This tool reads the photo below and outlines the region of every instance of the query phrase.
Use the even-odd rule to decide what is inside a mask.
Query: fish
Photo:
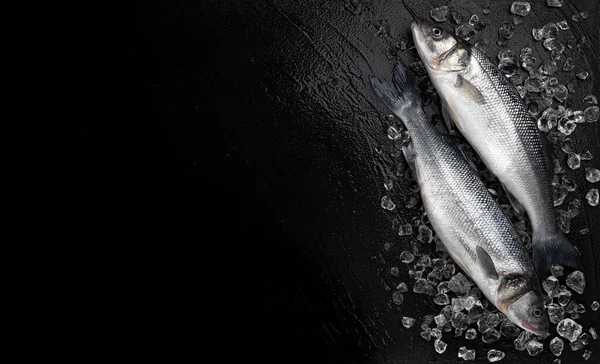
[[[423,204],[431,225],[454,262],[475,282],[487,299],[519,327],[539,335],[547,334],[549,325],[538,278],[532,262],[526,250],[508,217],[492,197],[476,171],[449,137],[438,131],[425,115],[414,75],[399,61],[394,68],[392,82],[382,81],[375,77],[370,78],[374,92],[379,98],[404,124],[410,134],[410,143],[403,148],[403,153],[410,166],[419,185]]]
[[[527,213],[531,223],[532,233],[532,259],[539,276],[544,277],[548,274],[552,265],[580,268],[580,256],[568,238],[558,227],[554,213],[551,168],[547,144],[542,138],[534,121],[515,88],[483,52],[451,34],[441,27],[427,20],[412,21],[411,30],[417,51],[441,100],[443,114],[448,126],[455,127],[469,143],[489,170],[498,178],[515,210]]]

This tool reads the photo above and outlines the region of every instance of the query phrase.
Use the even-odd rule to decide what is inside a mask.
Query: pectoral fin
[[[459,74],[456,81],[454,85],[456,91],[469,100],[473,100],[479,104],[485,104],[486,102],[485,98],[479,90],[470,82]]]
[[[487,277],[495,279],[498,279],[498,274],[496,270],[495,266],[492,260],[487,251],[477,245],[476,251],[478,258],[478,260],[482,267]]]

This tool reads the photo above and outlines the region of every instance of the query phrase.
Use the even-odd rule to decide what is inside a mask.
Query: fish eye
[[[541,316],[542,312],[539,308],[535,308],[532,312],[532,315],[537,318]]]
[[[439,38],[442,34],[442,30],[439,28],[436,27],[432,29],[433,36],[436,38]]]

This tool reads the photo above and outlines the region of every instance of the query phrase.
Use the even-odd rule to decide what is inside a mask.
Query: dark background
[[[525,352],[514,352],[511,341],[504,339],[492,345],[454,340],[451,332],[442,338],[450,344],[445,354],[435,354],[432,343],[419,338],[419,323],[407,330],[399,324],[403,315],[419,318],[438,311],[429,298],[406,293],[403,305],[393,305],[389,289],[402,281],[412,284],[398,256],[412,238],[398,237],[391,220],[409,221],[418,211],[398,208],[391,212],[380,208],[385,173],[391,164],[385,119],[388,112],[371,91],[368,76],[389,77],[395,57],[409,63],[416,61],[414,50],[388,52],[398,41],[409,38],[410,15],[400,1],[187,1],[137,2],[133,55],[134,71],[139,87],[136,99],[146,149],[140,153],[160,167],[151,172],[167,195],[164,223],[169,233],[163,247],[170,252],[154,264],[169,278],[160,279],[168,305],[167,333],[177,345],[174,353],[191,351],[200,358],[218,349],[220,357],[238,356],[267,363],[442,363],[463,361],[455,356],[459,345],[477,349],[477,362],[482,362],[489,347],[507,351],[505,362],[552,362],[548,347],[534,360]],[[532,41],[531,28],[567,18],[574,36],[587,35],[589,41],[576,61],[577,70],[589,70],[590,78],[577,82],[580,91],[572,97],[574,109],[584,109],[581,99],[590,92],[600,97],[598,3],[594,1],[566,0],[562,9],[548,8],[539,0],[507,46],[515,51],[530,45],[539,59],[549,56],[540,43]],[[600,167],[598,124],[579,125],[572,137],[580,151],[590,150],[596,158],[571,174],[580,186],[573,196],[583,201],[584,211],[572,221],[571,241],[583,252],[588,289],[578,301],[586,305],[600,298],[597,279],[600,254],[600,207],[590,208],[583,195],[593,186],[584,179],[584,166]],[[447,3],[467,18],[476,13],[488,26],[471,41],[486,38],[490,44],[487,54],[493,58],[501,48],[495,44],[500,23],[511,20],[510,1],[490,1],[491,15],[482,15],[483,1],[425,2],[407,1],[418,16],[428,16],[429,9]],[[575,9],[590,11],[589,19],[579,24],[569,20]],[[580,362],[583,350],[571,354],[567,346],[562,363]],[[587,313],[581,321],[600,329],[598,312]],[[592,362],[599,362],[599,340],[592,344]],[[392,266],[400,266],[400,277],[392,277],[388,272]],[[573,78],[574,72],[558,75],[562,84]],[[395,186],[395,198],[404,194],[407,186]],[[588,236],[577,233],[586,226],[590,228]],[[382,26],[388,36],[376,35]]]

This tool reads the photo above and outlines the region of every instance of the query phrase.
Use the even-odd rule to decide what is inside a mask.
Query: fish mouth
[[[542,336],[543,336],[549,333],[548,329],[549,329],[548,325],[542,328],[538,328],[533,326],[527,322],[521,321],[521,326],[525,329],[537,335]]]

